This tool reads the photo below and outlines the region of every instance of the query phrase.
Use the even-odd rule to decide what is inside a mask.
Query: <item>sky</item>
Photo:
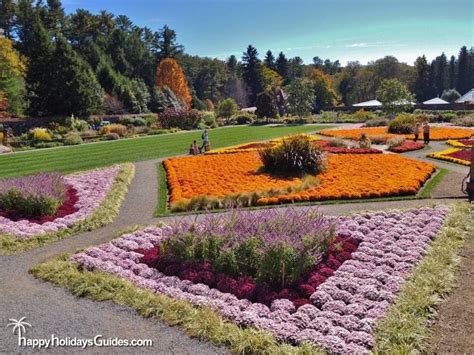
[[[444,52],[449,56],[457,54],[461,46],[474,46],[474,0],[278,0],[63,0],[63,5],[67,13],[75,12],[79,7],[95,13],[106,10],[116,15],[127,15],[135,24],[157,30],[166,24],[177,32],[178,42],[183,45],[187,54],[225,59],[233,54],[239,57],[250,43],[257,48],[262,59],[267,50],[271,49],[274,54],[282,51],[289,57],[299,56],[307,63],[311,63],[314,56],[334,60],[339,59],[343,65],[348,61],[357,60],[364,64],[387,55],[394,55],[401,61],[412,64],[418,55],[425,54],[429,60]]]

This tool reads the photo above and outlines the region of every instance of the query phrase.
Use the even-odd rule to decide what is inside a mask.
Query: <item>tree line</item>
[[[313,62],[306,65],[300,57],[287,57],[284,52],[274,53],[269,49],[261,58],[256,48],[249,45],[240,59],[232,54],[226,61],[186,54],[183,46],[178,43],[175,31],[166,26],[157,31],[135,25],[128,17],[104,11],[94,14],[82,9],[66,16],[60,0],[37,1],[27,0],[2,0],[0,4],[0,25],[4,38],[0,38],[0,111],[7,101],[9,113],[18,116],[26,114],[36,116],[67,115],[73,114],[85,116],[100,113],[124,113],[159,112],[168,107],[196,108],[202,110],[210,109],[219,102],[232,97],[242,108],[267,102],[276,113],[281,113],[286,93],[309,88],[313,94],[312,110],[316,111],[327,106],[354,103],[374,99],[383,80],[396,79],[407,87],[419,102],[442,94],[450,100],[474,87],[474,50],[463,46],[457,55],[449,58],[443,53],[430,62],[423,56],[418,57],[413,66],[400,62],[391,55],[363,65],[358,62],[350,62],[344,67],[337,61],[314,57]]]

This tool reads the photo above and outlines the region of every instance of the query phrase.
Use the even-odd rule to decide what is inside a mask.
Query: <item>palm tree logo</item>
[[[21,335],[26,333],[26,326],[30,327],[31,329],[32,325],[25,321],[26,317],[22,317],[22,318],[18,320],[14,319],[9,319],[10,324],[8,322],[7,327],[13,326],[13,333],[14,335],[17,330],[18,334],[19,342],[22,337],[23,336]]]

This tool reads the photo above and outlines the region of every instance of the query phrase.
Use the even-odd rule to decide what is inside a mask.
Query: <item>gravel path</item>
[[[17,319],[25,316],[33,326],[27,333],[30,338],[45,338],[53,334],[63,337],[67,336],[85,338],[101,334],[105,337],[151,339],[155,342],[152,349],[141,348],[140,353],[214,354],[228,351],[188,337],[180,329],[168,326],[157,320],[145,319],[137,315],[134,310],[108,302],[96,302],[73,296],[66,290],[38,280],[31,276],[28,271],[32,266],[65,252],[71,253],[81,248],[102,243],[113,238],[122,229],[135,224],[149,224],[167,220],[167,218],[152,218],[157,199],[156,193],[157,189],[156,160],[136,163],[136,176],[131,184],[125,201],[115,222],[101,229],[81,234],[20,255],[0,257],[0,283],[1,287],[0,310],[0,328],[7,324],[9,318]],[[448,204],[456,201],[451,199],[439,199],[437,200],[410,200],[313,206],[301,206],[295,208],[316,209],[327,214],[336,215],[365,210],[372,210],[426,206],[435,202]],[[9,330],[0,331],[0,353],[19,353],[15,337]],[[448,164],[453,174],[447,176],[448,185],[453,185],[451,180],[459,178],[464,172],[452,164]],[[110,349],[88,349],[85,353],[110,353]],[[56,352],[66,353],[85,352],[72,348],[62,348]],[[407,155],[426,161],[424,150],[420,155],[416,153]],[[136,353],[134,350],[114,348],[113,352]],[[432,147],[438,147],[436,142]]]

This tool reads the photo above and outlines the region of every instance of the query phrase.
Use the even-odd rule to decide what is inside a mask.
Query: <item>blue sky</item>
[[[141,26],[147,26],[155,30],[166,24],[177,32],[178,42],[184,45],[187,53],[224,59],[232,54],[239,56],[249,43],[255,45],[262,56],[269,48],[274,52],[284,51],[289,57],[300,56],[308,64],[314,56],[340,60],[344,64],[349,60],[358,60],[362,63],[388,55],[394,55],[401,60],[411,64],[419,54],[425,54],[430,60],[444,51],[447,55],[456,54],[462,45],[474,46],[474,1],[468,0],[260,0],[64,0],[63,4],[68,14],[82,7],[94,13],[104,9],[117,15],[124,14]]]

